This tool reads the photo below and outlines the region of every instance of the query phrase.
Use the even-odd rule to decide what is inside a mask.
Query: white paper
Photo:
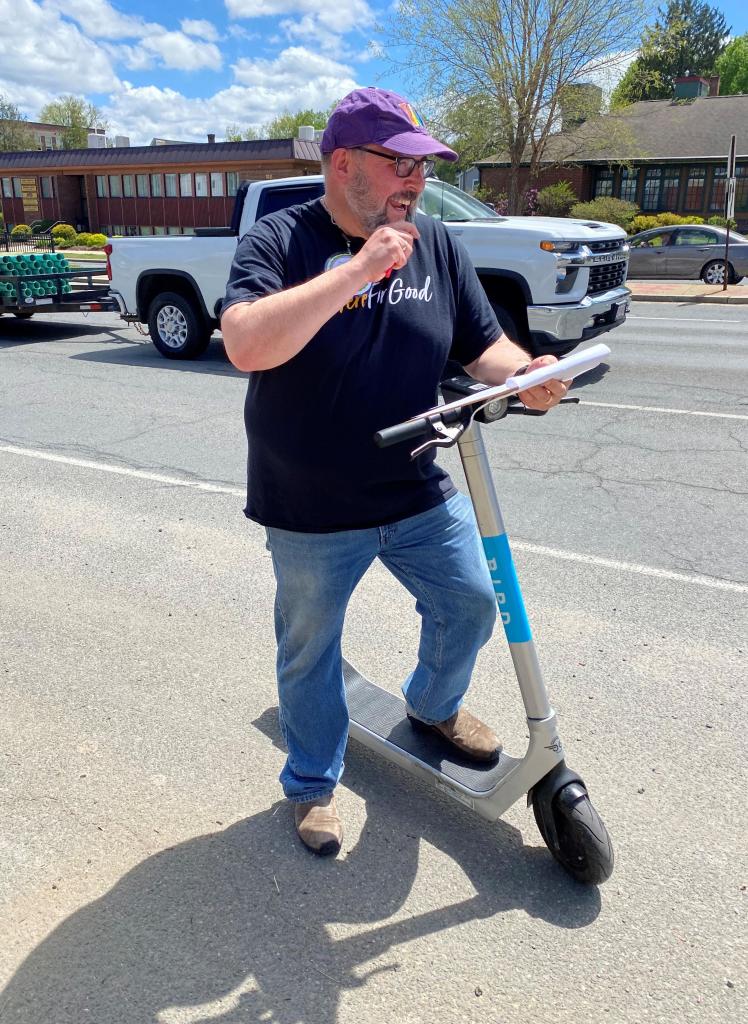
[[[509,377],[505,382],[504,387],[512,391],[525,390],[531,387],[543,384],[552,379],[567,381],[596,366],[607,356],[611,355],[611,351],[605,344],[597,344],[587,349],[568,355],[554,364],[534,370],[516,377]]]

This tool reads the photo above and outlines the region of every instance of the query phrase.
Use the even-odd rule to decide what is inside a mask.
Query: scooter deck
[[[370,682],[343,659],[343,669],[350,719],[419,763],[436,776],[442,776],[464,787],[479,796],[487,794],[522,762],[502,752],[497,762],[483,764],[461,758],[453,746],[434,733],[416,731],[407,718],[405,701]]]

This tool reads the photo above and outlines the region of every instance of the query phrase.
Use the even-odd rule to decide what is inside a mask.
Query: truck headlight
[[[544,240],[540,242],[540,248],[545,251],[556,253],[564,253],[573,251],[579,248],[579,242],[556,241]]]

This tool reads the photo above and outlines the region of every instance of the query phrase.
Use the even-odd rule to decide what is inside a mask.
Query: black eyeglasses
[[[413,174],[417,167],[422,170],[424,178],[428,178],[434,169],[435,163],[434,159],[417,159],[410,157],[394,156],[376,151],[362,146],[352,148],[395,162],[395,174],[400,178],[406,178]]]

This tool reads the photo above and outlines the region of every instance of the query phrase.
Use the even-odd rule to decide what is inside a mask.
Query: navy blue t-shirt
[[[245,515],[263,525],[303,532],[330,532],[384,525],[423,512],[449,497],[456,490],[447,474],[435,463],[433,450],[411,462],[411,442],[380,450],[373,442],[374,432],[422,412],[436,403],[438,384],[448,358],[468,365],[499,337],[500,328],[466,253],[438,221],[420,215],[416,223],[420,234],[408,264],[387,279],[368,286],[330,319],[301,351],[281,366],[250,374],[244,413],[248,442],[248,495]],[[324,272],[347,252],[345,240],[319,199],[261,218],[237,246],[223,309],[298,285]],[[354,254],[365,242],[358,238],[350,243]]]

